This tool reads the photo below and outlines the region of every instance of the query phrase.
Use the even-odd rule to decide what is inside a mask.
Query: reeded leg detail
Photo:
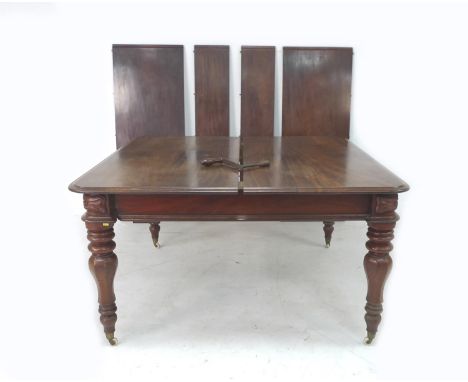
[[[330,246],[332,235],[332,234],[334,230],[334,222],[330,221],[324,221],[323,224],[323,229],[325,236],[325,243],[327,248],[331,247]]]
[[[159,238],[160,226],[160,222],[153,222],[155,223],[151,223],[149,229],[150,230],[154,246],[157,248],[160,248]]]
[[[393,232],[398,216],[394,211],[397,205],[397,201],[396,196],[378,197],[376,211],[381,214],[372,219],[368,220],[368,231],[367,235],[369,239],[366,244],[368,251],[364,259],[364,266],[368,283],[367,302],[365,306],[365,319],[367,326],[367,336],[365,340],[365,344],[370,344],[375,337],[381,318],[384,286],[389,273],[392,267],[392,260],[389,254],[393,248],[391,241],[394,237]]]
[[[115,237],[113,227],[115,220],[110,215],[109,210],[105,208],[108,204],[107,197],[102,195],[85,195],[84,200],[87,212],[83,217],[88,233],[88,239],[91,243],[87,246],[91,253],[88,263],[91,272],[97,284],[100,319],[103,326],[106,337],[111,345],[117,344],[117,340],[114,336],[116,319],[117,321],[115,298],[113,284],[118,262],[117,257],[113,251],[116,245],[113,239]]]

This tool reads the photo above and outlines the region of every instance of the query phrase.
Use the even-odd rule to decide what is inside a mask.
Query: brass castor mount
[[[376,333],[373,333],[367,332],[367,336],[364,340],[364,343],[368,345],[370,345],[373,341],[375,337]]]
[[[105,334],[108,341],[109,341],[110,345],[114,346],[118,344],[118,339],[114,337],[114,333],[107,333]]]

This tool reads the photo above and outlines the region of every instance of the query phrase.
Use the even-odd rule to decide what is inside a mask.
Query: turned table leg
[[[368,288],[365,310],[365,319],[367,326],[367,336],[365,340],[367,344],[371,343],[375,337],[381,319],[384,285],[392,267],[392,259],[389,254],[393,248],[391,241],[394,237],[393,232],[398,216],[394,211],[397,205],[396,195],[391,197],[377,198],[377,204],[376,211],[381,214],[372,219],[368,220],[368,231],[367,235],[369,239],[366,244],[368,251],[364,259],[364,266],[367,278]]]
[[[115,220],[110,216],[107,197],[103,195],[84,195],[84,202],[87,212],[83,217],[88,233],[87,237],[90,242],[88,248],[91,253],[88,264],[97,286],[100,320],[103,326],[106,337],[111,345],[117,345],[117,340],[114,336],[116,319],[117,321],[115,298],[113,284],[118,262],[117,257],[113,251],[116,245],[113,240],[114,236],[114,232],[113,227]]]
[[[332,234],[334,230],[334,222],[330,221],[324,221],[323,224],[323,230],[325,235],[325,239],[326,247],[329,248],[330,246],[332,235]]]
[[[159,238],[160,226],[160,222],[153,222],[155,223],[151,223],[149,229],[150,230],[154,246],[157,248],[160,248]]]

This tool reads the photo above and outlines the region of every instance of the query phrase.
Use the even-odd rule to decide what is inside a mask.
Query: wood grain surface
[[[409,188],[407,184],[356,146],[344,138],[330,137],[248,137],[243,139],[243,159],[245,163],[269,160],[271,166],[243,172],[243,192],[248,193],[260,192],[265,193],[323,193],[393,193],[405,191]]]
[[[184,69],[183,46],[159,45],[113,45],[115,119],[116,127],[116,144],[118,148],[141,136],[185,136],[184,95]]]
[[[407,191],[408,185],[353,144],[342,138],[330,137],[243,137],[243,163],[249,163],[270,160],[270,167],[244,170],[242,183],[239,173],[228,168],[217,166],[205,167],[199,162],[209,157],[224,157],[238,163],[240,154],[240,138],[218,137],[175,137],[169,138],[145,137],[136,140],[114,153],[98,165],[70,185],[70,190],[77,192],[94,193],[207,193],[227,192],[236,193],[240,191],[247,193],[394,193]]]
[[[317,195],[262,195],[254,194],[250,195],[226,195],[116,195],[115,204],[119,219],[128,220],[139,220],[147,216],[156,216],[162,220],[169,216],[171,220],[208,220],[212,217],[229,220],[274,220],[278,217],[280,219],[299,220],[316,216],[345,216],[351,218],[363,218],[370,215],[372,206],[372,200],[371,196],[361,194],[340,196],[323,194]]]
[[[195,109],[196,131],[196,136],[229,136],[229,46],[205,46],[197,45],[194,52],[195,56]]]
[[[323,135],[349,138],[352,62],[353,52],[351,48],[303,48],[285,47],[283,51],[283,97],[282,120],[282,135],[287,136],[297,136],[306,135],[319,136]]]
[[[241,69],[241,136],[273,136],[274,122],[275,69],[275,47],[254,47],[242,46]]]
[[[224,137],[168,137],[164,138],[144,137],[136,140],[114,153],[70,185],[70,190],[75,192],[96,193],[204,193],[208,192],[223,193],[227,192],[238,193],[238,172],[215,166],[210,168],[203,167],[199,161],[208,157],[222,156],[237,162],[239,158],[239,139]]]

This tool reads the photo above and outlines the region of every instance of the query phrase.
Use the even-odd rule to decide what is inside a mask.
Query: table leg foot
[[[159,241],[160,223],[161,222],[153,222],[155,223],[151,223],[149,229],[151,233],[153,243],[156,248],[160,248],[161,247]]]
[[[113,283],[118,263],[117,257],[112,251],[116,244],[111,240],[114,237],[113,228],[100,229],[100,223],[87,223],[88,231],[88,237],[91,242],[89,248],[92,252],[89,262],[90,271],[95,279],[98,291],[98,297],[100,320],[103,326],[106,337],[112,345],[110,337],[114,339],[115,325],[118,316],[116,315],[117,307],[115,303],[115,296],[113,287]]]
[[[324,221],[323,224],[323,229],[325,236],[325,244],[326,248],[329,248],[330,246],[332,235],[332,234],[334,230],[334,222],[330,221]]]
[[[370,345],[373,341],[375,337],[376,333],[367,332],[367,336],[364,340],[364,343],[368,345]]]
[[[115,336],[114,338],[114,334],[113,332],[111,333],[106,333],[106,337],[110,344],[110,345],[114,346],[118,344],[118,340]]]

